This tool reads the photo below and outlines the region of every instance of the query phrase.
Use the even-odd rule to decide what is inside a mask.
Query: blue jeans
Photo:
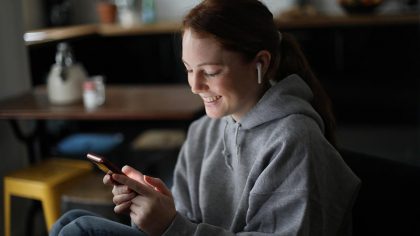
[[[141,231],[136,227],[133,227],[113,221],[106,219],[86,210],[70,210],[61,216],[53,226],[50,232],[49,236],[61,236],[92,235],[98,235],[103,236],[107,235],[136,236],[145,236],[146,234]]]

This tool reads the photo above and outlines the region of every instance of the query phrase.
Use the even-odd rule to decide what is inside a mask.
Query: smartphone
[[[116,165],[107,159],[103,157],[90,153],[88,153],[87,156],[88,159],[98,166],[99,169],[108,174],[108,173],[123,174],[120,167],[119,169]]]

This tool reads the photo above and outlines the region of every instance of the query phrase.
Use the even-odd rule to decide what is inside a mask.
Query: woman
[[[334,122],[329,101],[297,45],[287,34],[278,32],[271,13],[262,3],[256,0],[204,0],[187,14],[183,22],[182,59],[186,68],[192,92],[200,96],[203,100],[207,116],[202,117],[190,126],[187,139],[181,150],[174,174],[174,184],[172,192],[158,179],[146,176],[129,166],[123,168],[124,175],[111,174],[104,177],[104,184],[120,183],[113,188],[115,212],[130,214],[134,228],[109,222],[82,212],[72,212],[64,216],[54,227],[53,232],[63,232],[101,234],[139,235],[140,230],[149,235],[231,235],[235,234],[254,235],[351,235],[351,211],[360,181],[345,164],[334,147]]]

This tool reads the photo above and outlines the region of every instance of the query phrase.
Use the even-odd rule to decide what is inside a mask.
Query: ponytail
[[[313,99],[311,103],[314,108],[320,115],[324,121],[325,129],[325,136],[330,143],[334,146],[336,146],[335,130],[336,124],[333,113],[331,100],[322,86],[320,82],[316,77],[311,69],[309,64],[300,47],[294,37],[286,33],[282,33],[282,40],[279,49],[279,63],[275,77],[274,79],[278,81],[292,74],[296,74],[303,78],[303,79],[311,89],[313,93]]]

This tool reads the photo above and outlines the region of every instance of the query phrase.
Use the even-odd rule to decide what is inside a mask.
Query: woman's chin
[[[208,117],[215,119],[222,118],[224,115],[218,112],[213,111],[208,109],[206,109],[206,113]]]

